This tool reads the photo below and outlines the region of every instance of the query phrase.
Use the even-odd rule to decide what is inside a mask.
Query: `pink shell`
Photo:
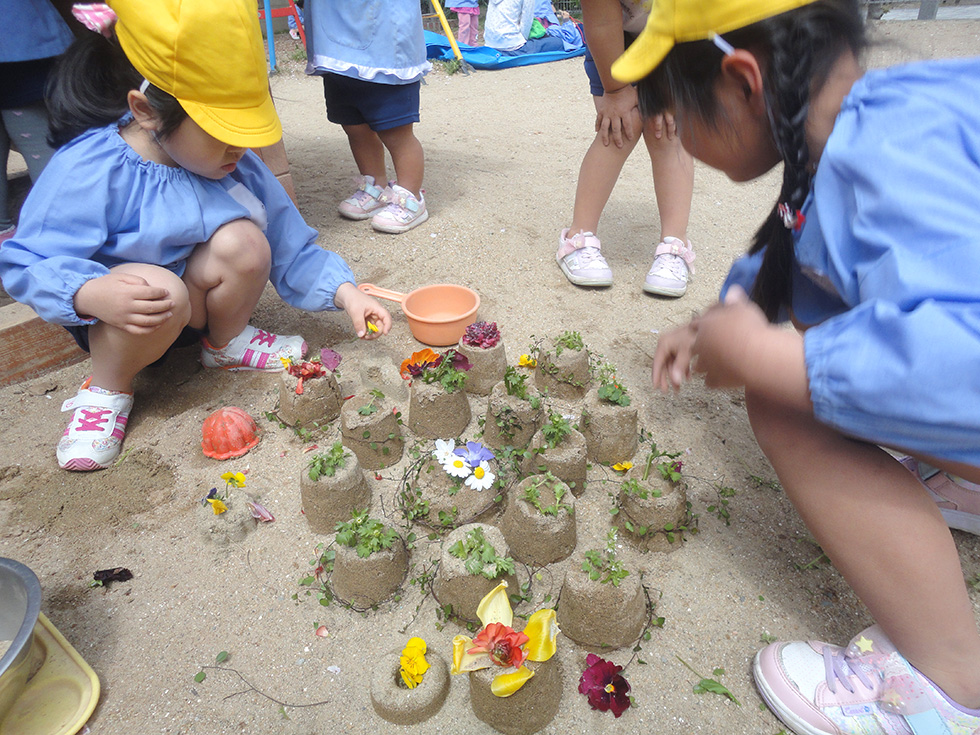
[[[222,460],[242,456],[259,443],[258,427],[254,419],[241,408],[231,406],[218,409],[205,419],[202,428],[202,449],[204,454],[209,457]]]

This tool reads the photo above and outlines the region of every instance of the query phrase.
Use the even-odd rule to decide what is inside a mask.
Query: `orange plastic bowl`
[[[218,409],[206,418],[202,427],[202,450],[206,456],[221,460],[243,456],[259,442],[258,427],[254,419],[241,408],[231,406]]]
[[[466,287],[452,284],[440,284],[425,286],[404,294],[366,283],[358,286],[360,290],[370,295],[400,303],[414,338],[424,344],[435,346],[448,346],[456,344],[464,334],[466,327],[475,322],[480,303],[480,297],[476,292]]]

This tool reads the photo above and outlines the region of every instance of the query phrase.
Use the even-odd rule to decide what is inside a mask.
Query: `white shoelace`
[[[684,260],[679,256],[664,253],[656,258],[648,275],[666,277],[679,281],[686,282],[688,274],[688,267]]]

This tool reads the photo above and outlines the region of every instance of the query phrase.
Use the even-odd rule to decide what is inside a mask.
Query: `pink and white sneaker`
[[[591,232],[581,231],[569,237],[569,228],[561,230],[559,238],[559,247],[556,253],[556,260],[562,271],[571,283],[578,286],[601,287],[612,286],[613,274],[601,252],[601,241]]]
[[[374,177],[365,175],[354,178],[357,188],[354,193],[338,206],[338,211],[343,217],[354,220],[363,220],[371,218],[374,214],[385,207],[386,203],[383,199],[384,190],[376,185]]]
[[[282,359],[300,360],[306,354],[307,344],[301,336],[286,336],[278,335],[247,325],[244,331],[222,348],[213,348],[206,339],[202,339],[201,361],[204,366],[210,368],[219,368],[232,371],[249,370],[276,372],[284,370]]]
[[[384,193],[382,200],[385,204],[384,208],[373,216],[371,223],[375,230],[391,234],[401,234],[425,222],[429,218],[423,193],[418,198],[410,191],[396,184],[391,184]]]
[[[814,641],[779,642],[771,644],[757,654],[753,666],[753,675],[761,695],[777,717],[798,735],[972,735],[980,731],[980,711],[968,710],[955,704],[929,680],[906,661],[877,625],[858,633],[846,648]]]
[[[74,471],[90,471],[108,468],[117,458],[122,447],[129,415],[133,405],[133,395],[126,393],[108,391],[86,385],[73,397],[62,403],[62,411],[73,411],[71,419],[57,446],[57,459],[61,468]]]
[[[906,456],[898,460],[923,483],[938,506],[943,517],[949,527],[976,535],[980,535],[980,486],[944,472]]]
[[[668,236],[664,238],[655,250],[655,258],[645,279],[643,287],[644,292],[662,296],[679,297],[686,293],[690,274],[694,272],[693,263],[695,255],[690,242],[685,242],[677,238]]]

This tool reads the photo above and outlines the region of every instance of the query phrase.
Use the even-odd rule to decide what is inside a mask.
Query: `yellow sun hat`
[[[615,61],[611,69],[612,76],[619,81],[634,82],[646,76],[657,67],[676,43],[710,39],[715,35],[739,29],[765,19],[811,3],[816,0],[653,0],[653,5],[644,30],[620,58]]]
[[[231,146],[258,147],[272,145],[281,139],[282,128],[270,94],[256,3],[252,0],[107,0],[118,17],[115,32],[128,59],[150,83],[175,97],[191,118],[204,130],[218,140]]]

